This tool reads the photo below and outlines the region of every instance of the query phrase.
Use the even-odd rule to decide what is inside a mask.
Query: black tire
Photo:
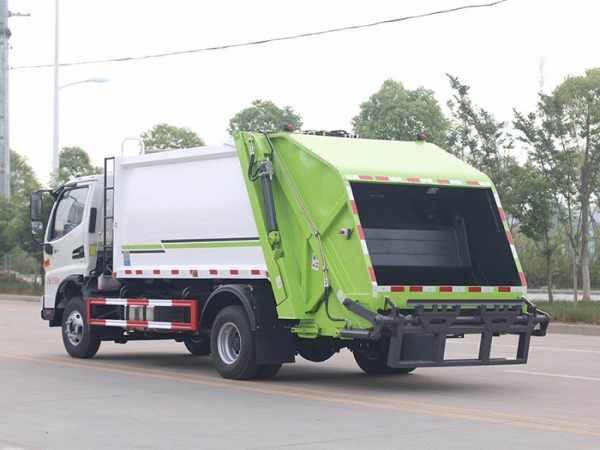
[[[243,306],[229,306],[220,311],[216,317],[212,326],[210,343],[212,359],[216,369],[223,378],[237,380],[253,378],[258,372],[259,368],[256,362],[256,344],[254,335],[251,329],[248,317]]]
[[[312,362],[323,362],[331,358],[335,353],[330,346],[324,345],[318,342],[308,342],[310,343],[305,343],[297,349],[298,353],[305,359]]]
[[[274,364],[270,365],[263,365],[259,367],[258,372],[254,375],[253,379],[259,379],[264,380],[273,378],[277,374],[281,368],[283,364]]]
[[[87,323],[86,305],[81,297],[72,297],[69,301],[63,313],[62,326],[62,335],[64,347],[69,355],[74,358],[92,358],[97,352],[102,342],[98,339],[92,339],[90,327]]]
[[[199,335],[201,336],[196,336],[187,338],[183,341],[185,346],[190,353],[194,355],[203,356],[210,355],[211,351],[210,345],[210,341],[208,337],[203,335]]]
[[[381,338],[381,339],[367,343],[353,351],[354,358],[358,365],[365,373],[373,375],[398,374],[403,374],[411,372],[416,368],[390,368],[387,364],[390,342],[389,338]]]

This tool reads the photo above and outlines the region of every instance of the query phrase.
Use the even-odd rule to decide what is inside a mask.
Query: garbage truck
[[[39,191],[31,197],[32,234],[44,246],[45,292],[41,300],[41,316],[52,327],[61,327],[65,351],[74,358],[93,358],[103,341],[121,342],[166,339],[182,342],[191,354],[210,356],[219,375],[229,379],[265,379],[275,376],[283,364],[294,362],[297,356],[319,363],[348,348],[361,370],[369,374],[403,374],[422,367],[473,366],[527,363],[531,336],[545,336],[550,318],[526,299],[526,281],[497,191],[488,177],[420,136],[412,142],[368,140],[341,133],[241,132],[224,145],[106,158],[102,174],[74,178],[54,191]],[[446,341],[472,334],[478,335],[479,349],[472,358],[458,358],[446,353]],[[505,335],[517,335],[513,356],[493,357],[492,346]],[[53,204],[47,226],[41,224],[44,197],[52,196]]]

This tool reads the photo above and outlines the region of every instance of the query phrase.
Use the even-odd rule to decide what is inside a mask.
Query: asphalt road
[[[0,449],[63,449],[152,448],[329,450],[336,449],[552,449],[599,449],[600,438],[600,336],[553,335],[534,339],[529,364],[512,366],[417,369],[413,374],[378,377],[363,375],[347,350],[320,365],[299,359],[297,363],[284,366],[276,378],[265,382],[238,382],[221,379],[211,365],[210,358],[190,356],[182,345],[174,342],[132,342],[125,345],[103,343],[97,356],[90,360],[74,360],[63,351],[59,329],[49,328],[39,317],[37,303],[0,301]],[[476,339],[450,340],[447,350],[457,357],[477,352]],[[496,356],[512,354],[516,341],[509,337],[499,339]]]

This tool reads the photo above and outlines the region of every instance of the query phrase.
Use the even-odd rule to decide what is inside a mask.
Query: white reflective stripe
[[[127,305],[127,299],[111,299],[107,298],[105,304],[110,305],[123,305],[123,306]]]
[[[423,292],[435,292],[437,291],[437,287],[435,286],[423,286]]]
[[[349,186],[347,186],[347,189],[348,195],[350,199],[350,200],[354,200],[353,192],[351,187]]]
[[[370,254],[368,252],[368,250],[367,245],[365,240],[361,240],[361,245],[363,249],[363,253],[366,255]]]
[[[434,183],[432,179],[426,178],[420,178],[420,182],[423,183],[432,184]]]
[[[463,184],[461,180],[449,180],[451,185],[461,185]]]
[[[378,291],[381,292],[391,292],[391,286],[378,286]]]
[[[499,196],[496,194],[494,194],[494,198],[498,207],[501,207],[501,202]]]
[[[511,287],[511,292],[524,292],[524,288],[522,287]]]
[[[516,260],[518,259],[517,250],[516,252],[516,247],[514,245],[510,245],[511,250],[514,258]]]
[[[398,183],[402,182],[402,178],[398,177],[389,177],[390,182],[398,182]]]
[[[346,175],[346,179],[349,180],[358,180],[360,179],[358,175]]]
[[[150,300],[147,301],[149,301],[149,305],[147,306],[172,306],[172,300],[158,299],[154,299]]]
[[[483,286],[481,290],[482,293],[493,293],[495,291],[494,287],[487,287]]]
[[[452,292],[466,292],[466,287],[460,286],[453,286],[452,288]]]
[[[163,329],[170,329],[172,328],[172,324],[168,322],[148,322],[148,328]]]
[[[372,295],[375,299],[378,295],[378,286],[376,282],[372,282],[373,289],[372,291]]]
[[[127,321],[123,320],[120,320],[106,319],[105,324],[105,326],[111,326],[126,327],[127,325]]]
[[[482,181],[484,182],[479,182],[480,186],[490,187],[492,186],[491,182]]]

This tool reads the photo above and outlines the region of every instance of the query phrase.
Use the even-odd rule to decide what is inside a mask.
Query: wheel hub
[[[66,321],[65,326],[65,332],[69,340],[72,345],[77,345],[80,343],[83,336],[84,324],[82,316],[78,311],[72,311],[69,315]]]
[[[232,364],[236,362],[240,354],[242,347],[242,343],[239,330],[236,325],[230,322],[226,322],[221,328],[218,333],[217,346],[220,358],[225,364]]]

